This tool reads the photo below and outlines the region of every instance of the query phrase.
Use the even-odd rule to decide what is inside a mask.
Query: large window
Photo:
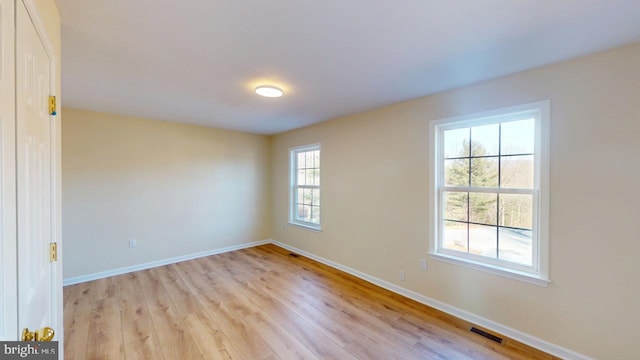
[[[484,113],[435,121],[431,123],[432,138],[433,204],[434,224],[431,245],[431,252],[435,258],[478,268],[544,285],[548,279],[547,261],[548,131],[549,105],[547,101]]]
[[[290,212],[290,223],[318,230],[320,230],[321,219],[320,206],[320,144],[314,144],[290,149],[291,179]]]

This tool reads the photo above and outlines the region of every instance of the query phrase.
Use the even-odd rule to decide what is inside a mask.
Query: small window
[[[320,144],[314,144],[290,149],[291,178],[290,213],[290,223],[317,230],[321,230],[320,183]]]
[[[547,265],[548,173],[548,142],[549,102],[542,102],[480,114],[439,120],[431,122],[433,147],[432,152],[432,205],[434,226],[432,230],[431,252],[435,258],[545,285],[548,279]]]

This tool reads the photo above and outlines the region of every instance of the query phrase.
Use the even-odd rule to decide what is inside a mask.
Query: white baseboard
[[[554,344],[485,318],[476,315],[407,289],[341,264],[335,262],[275,240],[271,240],[270,242],[280,247],[307,257],[334,268],[345,272],[376,285],[446,313],[493,331],[552,355],[569,360],[594,360],[586,356]]]
[[[272,243],[271,239],[266,240],[241,244],[208,251],[201,252],[145,263],[120,268],[81,276],[63,279],[63,286],[71,285],[90,281],[137,271],[166,265],[212,255],[233,251],[257,246]]]

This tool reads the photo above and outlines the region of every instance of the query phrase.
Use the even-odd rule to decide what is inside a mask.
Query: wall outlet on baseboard
[[[404,281],[406,279],[406,275],[405,271],[400,271],[400,275],[399,277],[401,281]]]
[[[136,248],[137,246],[137,241],[136,239],[132,239],[130,240],[129,241],[129,248]]]

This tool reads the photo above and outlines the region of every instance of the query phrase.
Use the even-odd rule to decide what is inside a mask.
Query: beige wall
[[[251,242],[267,239],[270,235],[269,200],[269,139],[263,136],[168,122],[164,122],[65,108],[63,122],[63,201],[64,277],[69,278]],[[137,239],[137,249],[128,248],[130,239]]]
[[[601,359],[629,359],[638,357],[640,289],[640,229],[635,225],[640,217],[640,192],[634,190],[640,183],[640,44],[626,47],[407,102],[285,133],[272,138],[273,239],[278,240],[563,347]],[[545,288],[430,259],[428,272],[419,270],[419,258],[427,257],[428,245],[429,120],[526,103],[544,99],[551,99],[550,230],[550,275],[553,282]],[[308,231],[287,225],[288,183],[288,147],[322,142],[322,232]],[[406,271],[406,281],[399,281],[400,270]]]

